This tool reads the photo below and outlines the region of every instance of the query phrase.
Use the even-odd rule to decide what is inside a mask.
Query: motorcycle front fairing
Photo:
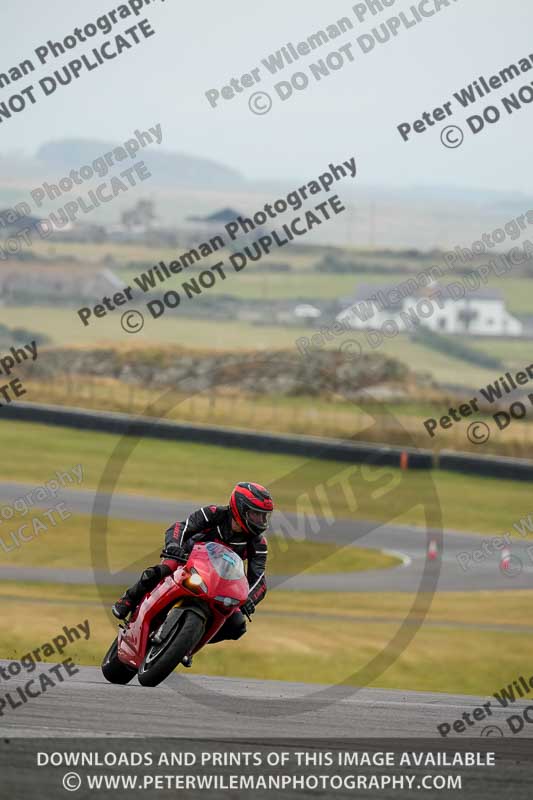
[[[181,565],[142,600],[128,624],[118,632],[118,656],[123,663],[138,669],[143,660],[149,645],[149,638],[156,625],[157,615],[164,615],[172,605],[185,608],[188,604],[205,607],[207,621],[205,633],[193,652],[198,650],[213,637],[224,623],[248,598],[249,587],[242,560],[239,556],[220,542],[196,543],[191,552],[187,565]]]
[[[181,565],[173,575],[169,576],[159,583],[157,587],[144,598],[135,611],[129,623],[118,631],[118,656],[123,663],[138,669],[142,662],[147,649],[149,636],[154,626],[154,619],[182,596],[183,590],[180,584],[176,582],[175,575],[184,571]]]
[[[206,627],[204,635],[193,652],[196,652],[213,637],[228,618],[247,600],[249,592],[249,585],[245,574],[243,561],[236,553],[220,542],[197,543],[193,549],[194,556],[189,562],[194,570],[203,580],[208,591],[202,596],[209,599],[209,604],[212,616],[212,623]]]

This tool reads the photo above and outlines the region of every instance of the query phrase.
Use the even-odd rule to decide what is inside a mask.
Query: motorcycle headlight
[[[200,574],[192,567],[188,575],[182,580],[182,585],[190,591],[196,594],[207,593],[207,586],[203,580]]]

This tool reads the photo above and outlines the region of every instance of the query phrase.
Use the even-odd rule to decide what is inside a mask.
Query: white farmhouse
[[[425,286],[419,286],[415,280],[408,280],[402,284],[394,286],[365,284],[360,286],[355,297],[345,301],[347,306],[337,317],[338,321],[353,329],[380,329],[386,322],[393,321],[401,331],[412,331],[413,321],[419,320],[420,324],[443,334],[468,334],[480,336],[521,336],[523,332],[523,323],[507,311],[503,295],[497,290],[480,288],[475,291],[468,291],[463,298],[453,299],[445,289],[435,282]],[[440,289],[440,308],[434,297]]]

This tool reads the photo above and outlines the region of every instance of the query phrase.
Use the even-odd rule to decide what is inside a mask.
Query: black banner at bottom
[[[322,798],[327,797],[384,798],[501,798],[503,791],[514,800],[531,797],[533,782],[533,740],[492,738],[446,741],[431,739],[359,739],[323,740],[301,739],[243,740],[236,739],[218,740],[142,738],[23,738],[3,739],[0,743],[0,796],[17,800],[55,800],[59,797],[92,798],[160,798],[180,796],[188,798]]]

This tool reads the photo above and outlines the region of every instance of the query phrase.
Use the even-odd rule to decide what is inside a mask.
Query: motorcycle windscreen
[[[215,542],[210,542],[206,544],[206,549],[210,563],[220,577],[226,580],[238,580],[245,577],[244,565],[242,559],[236,554],[223,545]]]

